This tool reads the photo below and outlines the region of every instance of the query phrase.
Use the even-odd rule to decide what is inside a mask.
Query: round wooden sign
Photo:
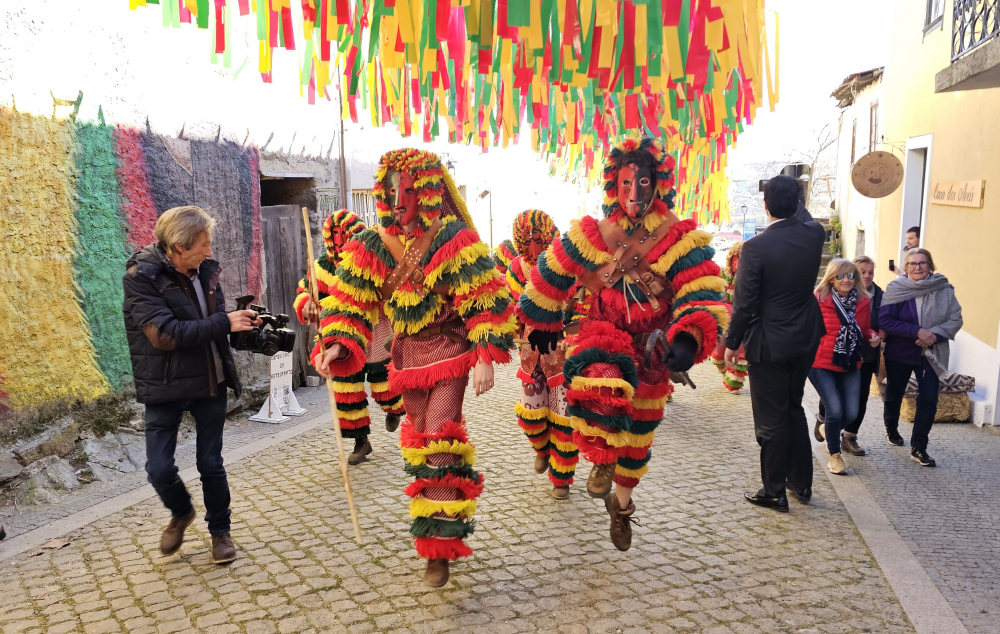
[[[889,195],[899,188],[903,181],[904,171],[901,161],[891,153],[880,151],[875,151],[860,157],[853,166],[851,176],[854,187],[862,195],[871,198],[881,198]]]

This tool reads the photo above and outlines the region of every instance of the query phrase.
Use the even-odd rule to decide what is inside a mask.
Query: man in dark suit
[[[765,207],[770,221],[767,230],[745,243],[741,252],[739,273],[736,278],[732,315],[726,342],[726,363],[734,366],[741,342],[747,359],[756,436],[761,449],[761,470],[763,486],[756,494],[746,493],[745,498],[751,503],[787,512],[786,483],[801,501],[811,498],[812,460],[806,417],[802,405],[804,386],[820,340],[825,331],[813,290],[820,265],[825,233],[817,222],[801,220],[798,213],[800,186],[794,178],[782,175],[769,180],[764,188]]]

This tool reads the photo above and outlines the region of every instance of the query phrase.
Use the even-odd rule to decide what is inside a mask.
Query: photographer
[[[220,264],[212,258],[212,232],[215,222],[205,211],[192,205],[167,209],[156,222],[154,233],[157,241],[130,257],[123,280],[124,296],[123,310],[132,363],[137,402],[145,404],[145,430],[148,479],[173,517],[161,536],[160,551],[169,556],[181,547],[185,530],[196,518],[191,498],[178,474],[174,459],[177,434],[183,412],[190,411],[196,422],[196,464],[201,477],[208,528],[212,536],[212,561],[217,564],[233,561],[237,555],[230,534],[230,494],[222,456],[222,438],[227,408],[227,386],[239,395],[242,390],[227,338],[230,332],[246,331],[261,322],[253,310],[239,310],[225,314]]]

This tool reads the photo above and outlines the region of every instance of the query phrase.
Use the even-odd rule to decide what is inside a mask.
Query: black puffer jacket
[[[173,266],[160,246],[154,243],[130,257],[123,280],[124,292],[123,311],[132,364],[137,402],[153,404],[215,396],[220,382],[224,380],[239,396],[241,387],[228,341],[230,324],[225,308],[223,292],[220,283],[221,270],[218,261],[206,259],[199,268],[199,280],[203,288],[209,315],[202,315],[192,281]],[[210,342],[215,341],[223,363],[225,377],[218,378]]]

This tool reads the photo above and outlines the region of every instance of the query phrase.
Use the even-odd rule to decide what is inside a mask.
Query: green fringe
[[[448,520],[432,517],[418,517],[411,523],[410,534],[415,537],[429,537],[452,538],[457,537],[464,538],[474,533],[475,527],[474,520],[463,521],[459,520]]]
[[[453,474],[467,478],[478,482],[481,477],[479,473],[469,465],[449,465],[438,467],[433,467],[425,465],[414,466],[404,462],[404,472],[409,475],[415,478],[430,478],[441,477],[448,474]]]

